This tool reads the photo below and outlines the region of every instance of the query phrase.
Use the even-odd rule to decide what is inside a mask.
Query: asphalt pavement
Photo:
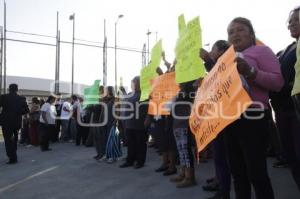
[[[153,171],[160,165],[160,158],[153,148],[148,149],[147,160],[145,167],[136,171],[133,167],[120,169],[121,160],[112,164],[104,162],[97,162],[92,158],[95,154],[95,149],[82,146],[75,146],[74,143],[59,143],[51,145],[52,151],[46,152],[41,152],[38,147],[19,146],[18,151],[19,163],[15,165],[5,165],[7,160],[3,141],[0,144],[0,199],[106,199],[204,199],[214,194],[202,190],[201,186],[204,185],[206,179],[214,175],[214,168],[212,159],[207,163],[202,163],[196,167],[197,180],[198,184],[192,188],[180,189],[176,188],[174,184],[169,182],[169,178]],[[299,199],[300,195],[288,169],[275,169],[269,166],[269,171],[276,197],[276,199]],[[270,158],[268,161],[270,166],[275,160]]]

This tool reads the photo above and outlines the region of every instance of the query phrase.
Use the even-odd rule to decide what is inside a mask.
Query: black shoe
[[[15,160],[9,160],[9,161],[5,163],[7,164],[15,164],[19,161]]]
[[[206,191],[212,191],[213,192],[214,191],[218,191],[219,190],[219,186],[218,183],[212,183],[202,186],[203,190]]]
[[[125,168],[133,166],[134,165],[126,162],[124,163],[118,167],[122,168]]]
[[[104,156],[98,155],[97,155],[93,157],[95,160],[99,160]]]
[[[169,176],[177,173],[177,169],[176,168],[173,170],[167,170],[162,174],[165,176]]]
[[[46,148],[48,149],[41,149],[42,152],[48,151],[52,151],[52,149],[50,148]]]
[[[154,171],[156,172],[162,172],[167,170],[169,168],[166,166],[163,166],[159,167],[159,168]]]
[[[228,192],[224,193],[220,192],[218,192],[212,197],[206,198],[209,199],[230,199],[230,193]]]
[[[208,184],[209,184],[216,180],[216,177],[213,177],[206,180],[207,185]]]
[[[142,164],[137,164],[133,167],[136,169],[139,169],[145,166]]]

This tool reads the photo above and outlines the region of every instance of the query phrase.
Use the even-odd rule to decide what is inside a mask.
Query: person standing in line
[[[225,146],[224,135],[226,132],[226,127],[222,133],[215,138],[212,143],[214,161],[215,167],[216,177],[216,182],[213,181],[203,186],[203,190],[213,190],[217,188],[219,189],[214,196],[208,199],[230,199],[231,180],[231,176],[228,163]],[[208,72],[213,68],[216,63],[218,59],[230,46],[228,42],[224,40],[217,40],[214,44],[210,52],[208,52],[203,49],[200,50],[200,56],[205,63],[205,67]]]
[[[61,118],[60,120],[62,108],[63,102],[61,98],[61,94],[59,92],[56,97],[56,101],[55,105],[57,116],[55,128],[55,132],[51,138],[52,143],[60,141],[59,140],[59,136],[61,129]]]
[[[121,165],[120,164],[120,168],[124,168],[133,166],[137,169],[143,168],[146,160],[147,146],[147,141],[148,137],[145,126],[144,124],[148,108],[148,104],[143,103],[139,102],[141,94],[140,83],[140,77],[136,76],[131,82],[132,93],[128,94],[127,102],[132,105],[133,109],[127,112],[131,117],[125,121],[126,128],[126,132],[128,144],[128,152],[126,162]]]
[[[38,131],[38,127],[40,115],[40,108],[39,101],[37,97],[33,97],[29,115],[29,124],[30,122],[29,130],[30,144],[34,146],[36,146],[40,143],[38,143],[39,138]]]
[[[40,121],[40,145],[41,151],[48,151],[52,150],[49,148],[49,142],[52,134],[55,133],[55,127],[56,109],[54,105],[56,100],[57,99],[53,96],[49,96],[47,100],[43,105],[41,108],[41,113],[39,121]]]
[[[65,102],[63,103],[61,113],[61,125],[62,125],[60,141],[61,140],[65,142],[68,141],[71,137],[69,127],[69,122],[72,115],[72,106],[71,104],[72,100],[71,98],[67,98]]]
[[[274,194],[271,182],[268,174],[266,157],[268,138],[268,130],[267,109],[269,109],[269,91],[278,91],[282,88],[284,81],[280,69],[280,64],[276,56],[269,47],[262,45],[256,45],[256,39],[254,29],[250,20],[242,17],[237,17],[230,22],[227,29],[229,42],[233,45],[235,51],[241,54],[235,60],[237,64],[237,69],[240,75],[244,77],[249,87],[248,92],[254,103],[240,116],[242,117],[226,127],[225,144],[228,154],[229,164],[234,184],[236,199],[251,199],[251,185],[253,185],[256,197],[256,199],[274,199]]]
[[[9,160],[6,164],[14,164],[18,163],[17,152],[18,132],[21,127],[22,119],[22,115],[28,114],[29,110],[28,105],[27,105],[25,97],[17,95],[18,88],[18,84],[10,84],[9,87],[9,93],[4,95],[0,95],[0,106],[2,109],[1,118],[1,122],[4,139],[7,156],[8,156]]]

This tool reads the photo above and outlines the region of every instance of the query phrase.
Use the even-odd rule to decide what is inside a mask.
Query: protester
[[[93,127],[99,127],[98,123],[101,123],[100,119],[100,115],[102,110],[100,104],[91,104],[86,107],[86,111],[88,121],[90,124],[89,132],[88,137],[86,141],[86,146],[89,147],[93,146],[95,145],[94,141],[95,137],[94,132],[97,130]],[[99,86],[99,103],[100,103],[103,97],[104,91],[104,86],[100,85],[102,86]],[[98,160],[100,159],[99,157],[104,155],[102,154],[97,154],[97,155],[93,157],[97,160]],[[95,123],[96,125],[93,124]]]
[[[137,169],[142,168],[144,165],[146,160],[147,144],[146,144],[148,136],[144,125],[148,104],[139,102],[141,94],[140,85],[140,77],[138,76],[131,81],[132,94],[130,92],[127,102],[131,103],[134,110],[128,111],[128,115],[132,116],[126,120],[126,133],[128,140],[128,152],[126,162],[119,167],[123,168],[133,166]]]
[[[25,97],[20,96],[17,94],[18,88],[18,84],[9,84],[9,93],[0,96],[0,106],[2,109],[0,121],[2,126],[2,130],[4,138],[6,152],[9,159],[8,164],[16,164],[18,161],[17,154],[18,132],[21,127],[22,119],[22,115],[28,114],[29,110]]]
[[[281,52],[279,58],[278,58],[281,65],[281,71],[283,75],[285,84],[279,92],[273,92],[271,96],[271,100],[272,106],[275,112],[275,116],[281,140],[284,158],[286,159],[291,169],[293,177],[300,192],[300,121],[297,120],[297,116],[295,108],[291,94],[293,87],[295,76],[295,68],[294,68],[296,61],[296,42],[294,42],[291,44]],[[300,35],[300,31],[299,12],[300,8],[297,8],[291,11],[288,22],[288,28],[292,37],[297,40]]]
[[[29,116],[29,130],[30,144],[36,146],[39,144],[38,126],[40,115],[40,107],[39,103],[40,103],[37,97],[33,97],[32,100]]]
[[[104,146],[105,153],[105,157],[108,163],[112,163],[116,161],[122,154],[120,147],[120,145],[118,133],[116,129],[116,112],[114,108],[116,97],[115,99],[114,88],[111,86],[109,86],[104,89],[104,96],[102,101],[104,104],[105,108],[102,115],[101,114],[102,119],[100,120],[104,122],[104,124],[101,129],[101,134],[103,135],[102,139],[102,149]]]
[[[41,151],[48,151],[53,150],[49,148],[49,142],[53,133],[55,133],[55,126],[56,110],[54,105],[55,103],[56,98],[53,96],[49,96],[47,100],[43,105],[41,108],[41,113],[39,121],[40,123],[40,132],[39,130],[40,136],[40,145]]]
[[[298,39],[297,40],[297,61],[295,65],[295,81],[294,81],[292,93],[293,99],[295,106],[295,111],[297,115],[298,119],[299,122],[300,120],[300,56],[300,50],[299,35],[298,38],[297,38],[294,36],[291,37]],[[299,19],[298,17],[298,22],[296,14],[299,13],[299,7],[297,7],[291,12],[291,16],[294,16],[294,19],[293,24],[291,20],[290,25],[290,31],[294,33],[298,32],[299,26]],[[298,156],[299,158],[299,154],[298,152]],[[292,19],[292,17],[290,18]],[[299,17],[299,14],[298,16]],[[299,134],[298,135],[299,137]],[[299,144],[298,145],[299,147]]]
[[[57,115],[56,124],[55,132],[52,137],[51,140],[54,144],[54,142],[58,142],[59,140],[59,134],[61,130],[61,114],[63,102],[61,98],[61,94],[59,93],[58,92],[57,97],[55,105]]]
[[[171,114],[173,121],[173,132],[175,139],[179,155],[180,163],[180,168],[179,175],[175,177],[171,178],[171,181],[177,183],[177,188],[183,188],[192,186],[196,185],[194,165],[194,155],[192,150],[192,146],[194,142],[194,137],[190,130],[189,125],[189,116],[191,112],[191,107],[193,103],[193,93],[196,91],[193,85],[195,81],[190,81],[183,83],[179,84],[180,87],[180,91],[173,101]]]
[[[209,199],[230,199],[231,177],[229,169],[228,162],[225,150],[224,135],[226,132],[226,128],[223,132],[218,135],[212,143],[213,149],[214,161],[216,174],[217,178],[217,182],[214,180],[210,181],[208,184],[203,186],[203,190],[218,190],[218,192],[212,197]],[[215,64],[220,56],[229,48],[229,43],[223,40],[219,40],[214,43],[212,50],[208,52],[203,49],[200,50],[200,57],[205,61],[205,67],[208,72],[212,69]]]
[[[120,111],[120,117],[118,121],[118,127],[120,139],[124,147],[125,145],[125,148],[128,144],[127,143],[126,126],[125,123],[126,111],[123,109],[125,109],[127,105],[126,103],[127,93],[124,87],[122,85],[119,90],[119,99],[120,107],[119,105]]]
[[[274,195],[271,183],[267,171],[266,152],[268,133],[268,123],[265,115],[268,108],[268,91],[279,91],[283,85],[283,80],[276,55],[272,52],[270,48],[264,45],[256,45],[255,33],[251,22],[245,18],[239,17],[232,20],[228,27],[228,40],[234,47],[235,51],[241,53],[236,59],[238,72],[245,78],[250,88],[249,94],[254,103],[248,109],[238,120],[229,125],[226,129],[225,140],[226,138],[226,146],[228,153],[229,163],[234,182],[236,199],[251,199],[251,185],[253,185],[255,193],[257,199],[273,199]]]
[[[61,115],[60,120],[61,118],[61,124],[62,128],[61,129],[61,133],[60,140],[66,142],[64,141],[69,141],[71,138],[69,122],[72,115],[72,106],[71,104],[72,100],[71,98],[67,98],[65,102],[64,102],[62,106]]]
[[[70,119],[69,123],[71,138],[72,142],[75,141],[76,141],[77,131],[77,115],[78,111],[76,110],[79,110],[80,102],[77,96],[78,95],[73,95],[71,96],[72,100],[72,115]]]
[[[76,144],[78,146],[80,146],[80,144],[85,145],[88,135],[89,127],[86,125],[90,124],[88,122],[87,115],[87,111],[83,104],[83,98],[79,97],[79,101],[80,103],[77,110],[77,114],[76,118],[77,124]]]
[[[20,139],[19,143],[24,145],[28,145],[30,144],[29,129],[29,118],[27,114],[23,116],[22,119],[22,125],[20,135]]]

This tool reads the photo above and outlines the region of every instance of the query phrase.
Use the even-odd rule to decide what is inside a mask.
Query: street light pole
[[[147,64],[149,64],[149,36],[151,33],[149,30],[149,28],[146,34],[147,34],[148,47],[147,48]]]
[[[5,95],[6,93],[6,60],[7,62],[6,57],[6,30],[7,32],[6,25],[6,3],[4,0],[4,25],[3,29],[4,27],[3,34],[3,70],[4,68],[3,75],[3,91]]]
[[[68,18],[73,21],[73,30],[72,45],[72,73],[71,88],[71,95],[75,94],[74,93],[74,49],[75,33],[75,13],[74,13]]]
[[[117,24],[120,18],[124,17],[124,15],[120,14],[115,22],[115,92],[117,92]]]

